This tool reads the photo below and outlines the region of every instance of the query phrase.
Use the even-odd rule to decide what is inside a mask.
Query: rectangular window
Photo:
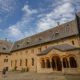
[[[11,59],[11,68],[13,63]]]
[[[20,60],[20,66],[22,66],[22,60]]]
[[[25,65],[27,66],[27,58],[25,61]]]
[[[34,59],[32,57],[32,66],[34,66]]]
[[[4,59],[4,62],[8,62],[8,59]]]

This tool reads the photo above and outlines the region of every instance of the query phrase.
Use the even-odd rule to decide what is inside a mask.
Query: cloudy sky
[[[10,40],[14,41],[19,40],[23,38],[27,37],[40,32],[56,26],[56,23],[59,21],[61,24],[72,20],[75,18],[75,13],[80,11],[80,0],[0,0],[0,39],[8,38],[8,40]]]

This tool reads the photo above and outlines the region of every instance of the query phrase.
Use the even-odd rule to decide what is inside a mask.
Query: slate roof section
[[[15,42],[13,47],[12,50],[13,51],[14,51],[25,48],[37,45],[42,44],[48,42],[54,41],[64,38],[76,35],[78,35],[78,31],[75,20],[68,22],[59,26],[58,28],[58,26],[47,30],[34,35],[23,39]]]
[[[0,53],[6,53],[4,54],[9,53],[10,53],[10,49],[11,49],[13,43],[11,41],[1,40],[0,41]]]
[[[80,18],[80,12],[79,12],[77,14]]]
[[[65,43],[66,44],[62,44],[53,46],[53,48],[61,51],[67,51],[71,50],[80,49],[80,48],[73,45],[72,45]]]
[[[53,49],[55,49],[59,50],[63,52],[72,50],[79,49],[80,49],[80,48],[66,43],[65,44],[61,44],[53,46],[50,47],[43,51],[36,55],[38,55],[38,56],[42,55],[46,55],[47,53]]]
[[[53,28],[47,30],[34,35],[20,40],[13,43],[8,41],[7,42],[4,40],[0,40],[0,53],[3,53],[1,52],[6,53],[11,53],[9,52],[14,51],[26,48],[33,46],[40,45],[44,43],[51,42],[63,39],[69,37],[73,36],[78,35],[80,34],[80,12],[79,12],[76,14],[79,19],[79,20],[76,19],[66,23],[62,24],[59,26],[57,26]]]
[[[46,55],[49,51],[53,49],[53,46],[50,47],[36,55],[38,56],[42,55]]]

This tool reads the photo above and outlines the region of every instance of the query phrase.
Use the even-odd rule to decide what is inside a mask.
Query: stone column
[[[50,66],[52,69],[52,59],[50,57],[49,61],[50,59]]]
[[[62,71],[64,74],[64,69],[63,62],[63,57],[60,58],[62,67]]]
[[[45,68],[47,68],[46,59],[44,59],[45,64]]]
[[[57,64],[56,57],[54,60],[56,68],[55,70],[57,71]]]
[[[68,62],[69,68],[71,68],[70,64],[69,57],[67,58]]]

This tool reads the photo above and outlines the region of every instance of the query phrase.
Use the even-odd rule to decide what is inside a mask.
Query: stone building
[[[13,68],[17,67],[17,70],[21,70],[23,68],[29,67],[29,71],[35,71],[39,73],[48,73],[61,71],[63,73],[71,73],[69,74],[76,73],[80,73],[80,11],[78,14],[77,12],[75,19],[71,21],[61,25],[59,23],[57,24],[59,25],[54,28],[52,28],[43,32],[41,32],[39,33],[26,38],[15,42],[13,44],[11,41],[3,40],[0,41],[0,71],[4,68],[2,67],[7,67],[7,68],[9,71],[15,69]]]

